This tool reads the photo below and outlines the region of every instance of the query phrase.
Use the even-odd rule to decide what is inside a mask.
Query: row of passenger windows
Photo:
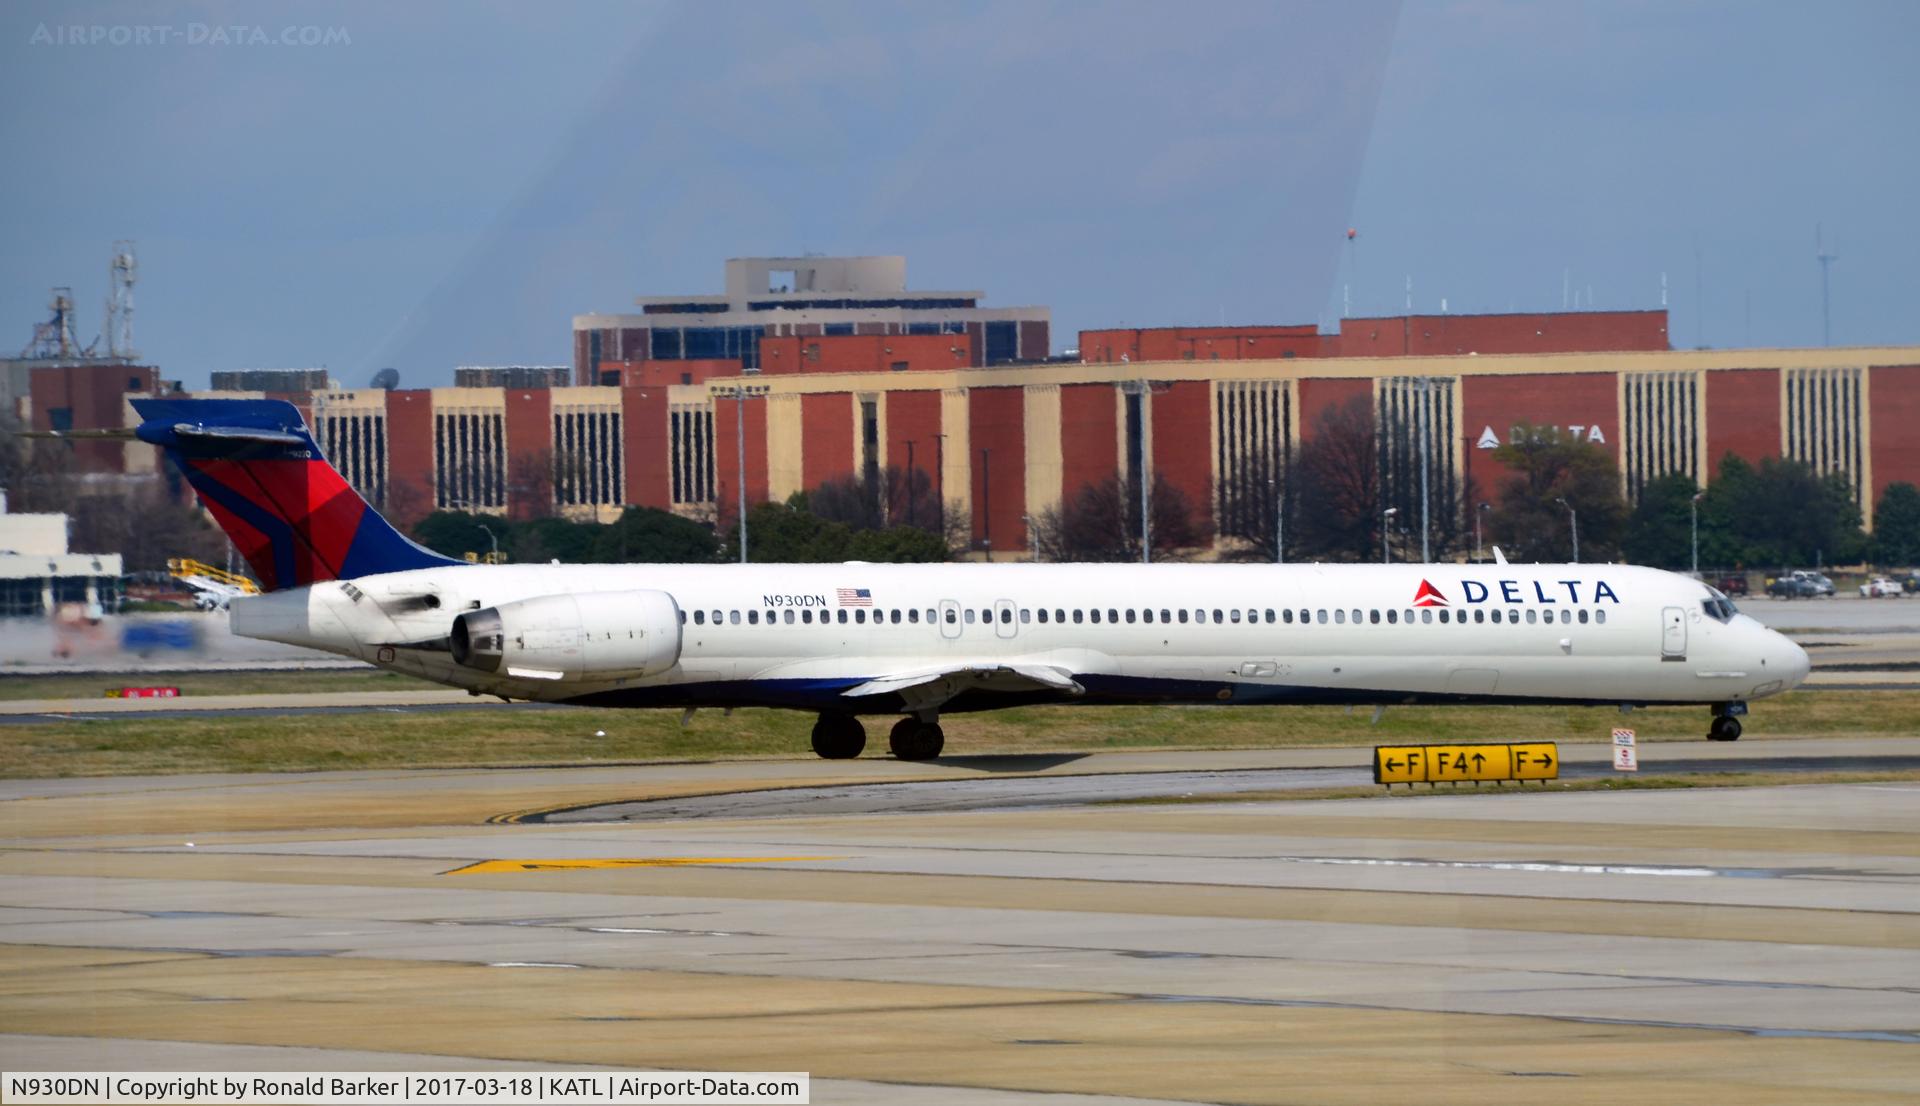
[[[1454,611],[1445,608],[1399,609],[1234,609],[1076,609],[1019,608],[1019,623],[1125,624],[1329,624],[1472,623],[1554,624],[1557,616],[1553,610],[1495,608]],[[935,609],[911,609],[872,610],[860,609],[816,612],[810,609],[770,611],[693,610],[690,618],[695,625],[775,624],[778,615],[788,624],[849,624],[934,624],[939,617]],[[1557,610],[1558,624],[1606,623],[1606,611],[1564,608]],[[1014,623],[1014,608],[978,610],[979,623]],[[945,610],[945,622],[976,624],[976,610],[968,608],[961,611]],[[679,615],[684,625],[689,619],[687,610]]]

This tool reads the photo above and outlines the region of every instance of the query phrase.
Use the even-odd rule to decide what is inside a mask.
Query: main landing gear
[[[857,718],[849,714],[830,714],[822,713],[812,730],[812,746],[817,755],[826,759],[850,759],[858,757],[867,743],[864,727]]]
[[[1708,739],[1712,741],[1737,741],[1742,733],[1742,726],[1738,716],[1745,713],[1745,703],[1729,703],[1716,706],[1714,710],[1714,716],[1709,728]]]
[[[944,746],[944,735],[939,723],[910,716],[898,721],[892,728],[889,740],[890,750],[896,758],[903,760],[929,760],[939,756]]]

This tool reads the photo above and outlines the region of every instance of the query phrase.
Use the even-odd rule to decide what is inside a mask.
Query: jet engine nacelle
[[[513,677],[560,680],[644,677],[664,673],[677,663],[681,645],[680,612],[672,596],[659,590],[629,591],[550,595],[500,604],[495,607],[462,613],[455,619],[450,636],[452,656],[460,665]]]

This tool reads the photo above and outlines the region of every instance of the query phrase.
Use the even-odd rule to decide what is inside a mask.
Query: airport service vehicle
[[[1900,597],[1903,593],[1903,588],[1900,582],[1885,576],[1874,576],[1859,586],[1859,593],[1864,598]]]
[[[162,446],[254,569],[268,593],[230,602],[234,633],[329,651],[485,695],[609,707],[778,707],[817,713],[811,744],[823,758],[857,757],[867,740],[860,716],[895,716],[889,747],[901,759],[929,759],[943,751],[942,714],[1027,704],[1392,704],[1447,703],[1701,704],[1711,708],[1710,739],[1736,740],[1748,702],[1794,688],[1809,670],[1805,651],[1737,610],[1723,594],[1680,574],[1618,565],[1214,565],[962,564],[654,565],[465,564],[416,545],[391,528],[326,462],[292,406],[281,401],[137,399],[138,439]]]

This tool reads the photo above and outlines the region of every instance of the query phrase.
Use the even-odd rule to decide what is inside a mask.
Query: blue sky
[[[0,138],[11,162],[0,207],[0,349],[25,345],[52,284],[74,286],[84,339],[98,331],[111,241],[134,238],[142,264],[135,337],[145,358],[193,386],[219,368],[324,365],[349,386],[392,364],[410,386],[448,383],[456,363],[566,362],[572,314],[625,309],[634,295],[718,291],[724,257],[790,253],[905,253],[914,287],[986,289],[989,304],[1049,304],[1060,348],[1082,327],[1312,321],[1335,326],[1346,298],[1360,314],[1415,310],[1559,309],[1569,293],[1602,309],[1659,306],[1664,272],[1676,345],[1817,345],[1821,339],[1815,223],[1832,251],[1835,344],[1920,343],[1917,291],[1920,71],[1920,5],[1671,3],[1133,4],[1115,3],[467,4],[14,3],[0,9]],[[146,45],[66,44],[96,34],[162,24],[173,37]],[[346,41],[299,46],[305,27],[344,31]]]

